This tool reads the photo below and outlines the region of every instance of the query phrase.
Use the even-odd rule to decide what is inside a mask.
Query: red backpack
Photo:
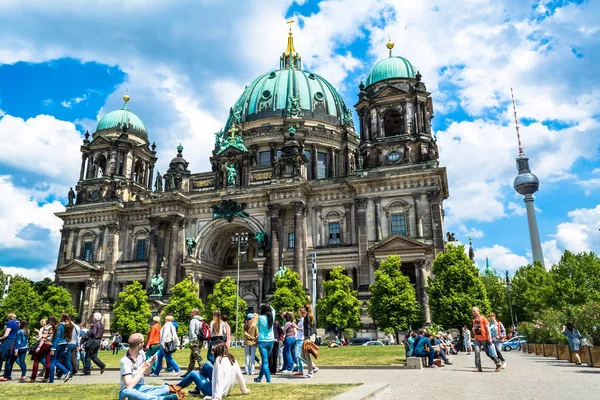
[[[198,333],[198,340],[201,341],[205,341],[210,340],[211,336],[211,330],[209,324],[207,324],[203,319],[201,322],[200,320],[200,325]]]

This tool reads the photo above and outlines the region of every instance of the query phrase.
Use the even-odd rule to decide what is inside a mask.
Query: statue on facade
[[[293,117],[300,117],[302,114],[299,102],[300,102],[300,98],[299,95],[295,95],[297,96],[290,96],[289,99],[289,105],[287,109],[288,116],[289,115]]]
[[[241,109],[237,107],[232,107],[230,110],[230,115],[231,121],[233,125],[236,125],[241,123],[241,117],[242,119],[241,113]]]
[[[220,148],[223,135],[223,132],[221,128],[216,134],[215,132],[215,148]]]
[[[187,237],[186,240],[186,246],[187,254],[190,258],[193,254],[193,252],[196,247],[197,247],[197,243],[195,239],[192,237]]]
[[[237,173],[234,162],[230,162],[227,166],[226,168],[227,174],[227,183],[228,187],[234,187],[236,184],[236,179]]]
[[[150,284],[150,296],[154,296],[161,297],[163,296],[163,291],[164,281],[162,277],[158,274],[155,274],[152,278]]]
[[[173,177],[174,181],[174,189],[176,189],[181,190],[182,178],[180,174],[178,173]]]
[[[456,241],[455,237],[455,233],[449,232],[448,231],[446,235],[447,239],[447,242],[452,242]]]
[[[71,187],[68,193],[68,206],[73,206],[74,204],[75,196],[76,198],[75,193],[72,187]]]
[[[428,147],[428,154],[429,160],[435,160],[435,151],[434,146],[430,144]]]
[[[275,274],[275,277],[283,277],[288,269],[286,266],[280,266],[278,270]]]
[[[257,232],[253,235],[257,241],[257,243],[259,251],[266,251],[267,249],[267,242],[268,236],[266,232]]]
[[[364,165],[364,161],[363,156],[361,152],[358,152],[357,157],[358,165],[358,169],[361,170],[362,170]]]
[[[157,174],[155,182],[155,192],[158,193],[159,193],[163,191],[163,178],[161,174],[157,170]]]

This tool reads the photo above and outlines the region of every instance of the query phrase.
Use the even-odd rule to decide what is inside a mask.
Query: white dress
[[[227,357],[218,357],[215,361],[213,370],[211,384],[212,382],[212,398],[221,399],[229,394],[236,382],[240,385],[241,392],[245,394],[248,390],[237,360],[232,365],[230,361]]]

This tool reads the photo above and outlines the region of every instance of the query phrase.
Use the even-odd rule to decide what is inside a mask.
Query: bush
[[[595,346],[600,346],[600,302],[594,301],[588,301],[588,302],[579,306],[572,307],[569,311],[570,311],[571,321],[580,332],[582,336],[588,339],[588,344],[592,344]]]

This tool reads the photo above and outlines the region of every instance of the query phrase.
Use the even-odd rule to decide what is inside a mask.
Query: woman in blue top
[[[274,333],[273,329],[275,314],[275,310],[269,305],[263,303],[260,307],[258,322],[258,328],[259,332],[258,341],[258,347],[261,359],[261,364],[259,374],[259,376],[253,380],[258,383],[262,381],[263,374],[266,378],[266,380],[269,384],[271,380],[268,362],[269,356],[273,348],[274,342]]]
[[[574,353],[576,361],[576,365],[581,365],[581,361],[579,353],[580,350],[581,338],[580,332],[575,328],[571,322],[567,322],[567,326],[563,326],[563,335],[566,335],[569,343],[570,350]]]
[[[50,356],[51,354],[51,362],[50,366],[49,379],[48,383],[54,383],[55,369],[57,367],[64,373],[64,382],[67,382],[72,376],[72,372],[63,365],[62,365],[60,361],[67,351],[69,341],[71,340],[73,331],[73,325],[68,313],[61,313],[61,319],[52,342]],[[67,357],[67,365],[70,369],[71,365],[70,357]]]
[[[29,348],[28,339],[29,341],[29,336],[28,325],[27,321],[23,320],[20,323],[16,341],[14,355],[18,366],[20,367],[22,375],[19,381],[24,381],[28,378],[26,376],[27,370],[25,361]]]

